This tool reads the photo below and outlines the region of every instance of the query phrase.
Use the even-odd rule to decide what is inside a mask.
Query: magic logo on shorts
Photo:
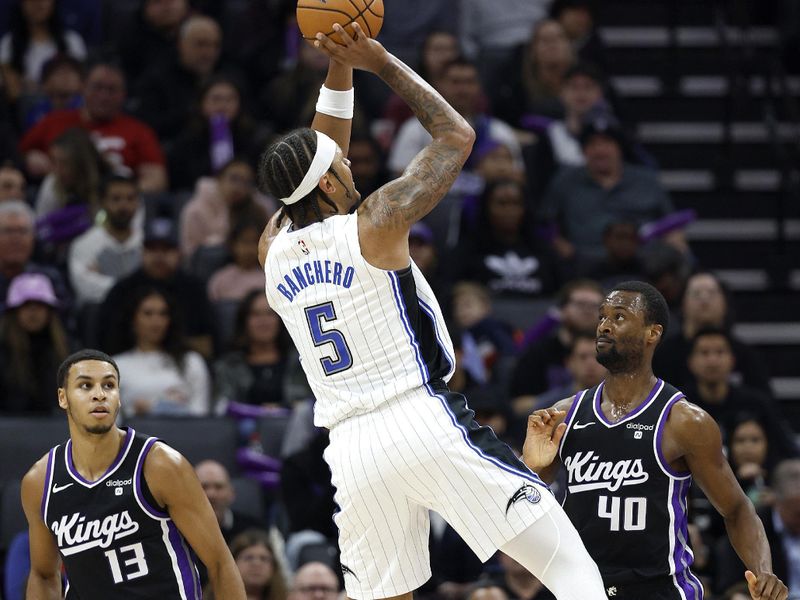
[[[541,493],[533,484],[524,484],[519,490],[518,489],[509,500],[506,507],[506,516],[512,505],[523,498],[532,504],[537,504],[541,499]]]

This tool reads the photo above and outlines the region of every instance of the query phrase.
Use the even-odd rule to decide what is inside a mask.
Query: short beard
[[[68,397],[67,400],[67,410],[73,422],[84,430],[84,432],[94,435],[104,435],[116,427],[116,423],[120,408],[119,406],[112,422],[108,425],[99,424],[90,426],[80,423],[75,417],[71,408],[71,404]]]
[[[629,372],[634,371],[638,366],[638,361],[635,360],[635,354],[631,353],[620,353],[614,343],[607,351],[602,353],[598,352],[596,356],[597,362],[607,369],[609,373],[614,374]]]

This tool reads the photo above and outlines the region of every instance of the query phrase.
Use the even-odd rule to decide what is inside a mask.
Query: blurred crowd
[[[276,496],[253,523],[231,511],[233,495],[229,474],[216,462],[196,467],[253,598],[332,598],[340,593],[330,476],[321,456],[328,438],[309,421],[313,400],[288,333],[263,296],[264,277],[257,260],[257,240],[277,201],[259,191],[255,175],[260,151],[278,134],[310,123],[328,59],[300,39],[289,0],[147,0],[103,3],[91,0],[11,0],[0,23],[0,247],[0,415],[56,414],[55,371],[62,359],[79,346],[97,347],[113,355],[120,366],[124,416],[209,416],[241,419],[276,411],[291,412]],[[676,210],[657,176],[657,162],[637,140],[607,76],[613,71],[600,38],[591,0],[384,0],[386,16],[380,40],[434,86],[474,127],[478,140],[462,174],[440,205],[410,232],[411,255],[433,286],[451,324],[459,365],[449,387],[466,394],[477,418],[515,448],[523,442],[525,415],[602,381],[605,371],[594,359],[594,329],[604,289],[629,278],[649,281],[666,296],[673,322],[655,358],[655,373],[681,389],[719,422],[734,472],[766,521],[776,563],[800,576],[800,474],[794,437],[771,393],[768,368],[758,353],[733,335],[734,307],[722,280],[699,264],[683,232],[694,213]],[[431,138],[406,105],[372,74],[355,74],[356,111],[349,157],[356,186],[364,198],[402,171]],[[504,555],[482,566],[449,527],[435,519],[431,539],[435,576],[423,593],[449,600],[528,600],[548,597],[539,582]],[[711,596],[740,600],[742,572],[706,499],[696,490],[692,520],[695,565]],[[262,440],[243,424],[242,445],[257,454]]]

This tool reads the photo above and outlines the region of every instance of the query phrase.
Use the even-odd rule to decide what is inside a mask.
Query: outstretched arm
[[[156,501],[164,506],[180,532],[207,568],[210,581],[215,597],[236,600],[245,600],[246,596],[244,586],[236,564],[224,540],[210,504],[190,463],[175,450],[159,442],[152,449],[145,460],[144,477]]]
[[[674,442],[678,452],[686,462],[693,477],[724,520],[731,543],[750,573],[747,577],[751,595],[756,600],[785,600],[789,594],[787,588],[772,572],[771,554],[763,525],[756,513],[752,504],[742,490],[723,454],[721,436],[718,426],[708,413],[685,401],[680,401],[672,408],[665,433],[666,443]]]
[[[336,28],[345,43],[342,47],[324,36],[318,37],[318,45],[333,59],[377,74],[410,106],[422,125],[433,137],[433,141],[414,158],[401,177],[384,186],[365,200],[359,208],[359,237],[364,257],[375,266],[386,269],[396,269],[408,266],[409,259],[407,239],[411,225],[426,215],[441,199],[453,183],[470,153],[476,135],[465,119],[440,96],[433,88],[411,69],[389,53],[376,41],[368,38],[355,23],[356,36],[354,40],[342,28]]]
[[[311,128],[326,134],[334,140],[340,147],[344,156],[348,154],[351,131],[352,119],[344,119],[317,112],[311,124]],[[350,90],[353,86],[352,67],[331,59],[324,86],[331,90],[340,91]]]

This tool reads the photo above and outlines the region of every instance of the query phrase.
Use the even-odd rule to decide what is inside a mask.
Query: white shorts
[[[486,561],[501,546],[518,535],[558,503],[548,489],[487,427],[477,426],[462,394],[420,388],[390,401],[367,414],[346,419],[332,428],[325,458],[330,467],[339,510],[333,518],[337,526],[347,597],[368,600],[399,595],[415,590],[430,578],[429,539],[429,508],[439,513],[457,532],[481,560]]]

